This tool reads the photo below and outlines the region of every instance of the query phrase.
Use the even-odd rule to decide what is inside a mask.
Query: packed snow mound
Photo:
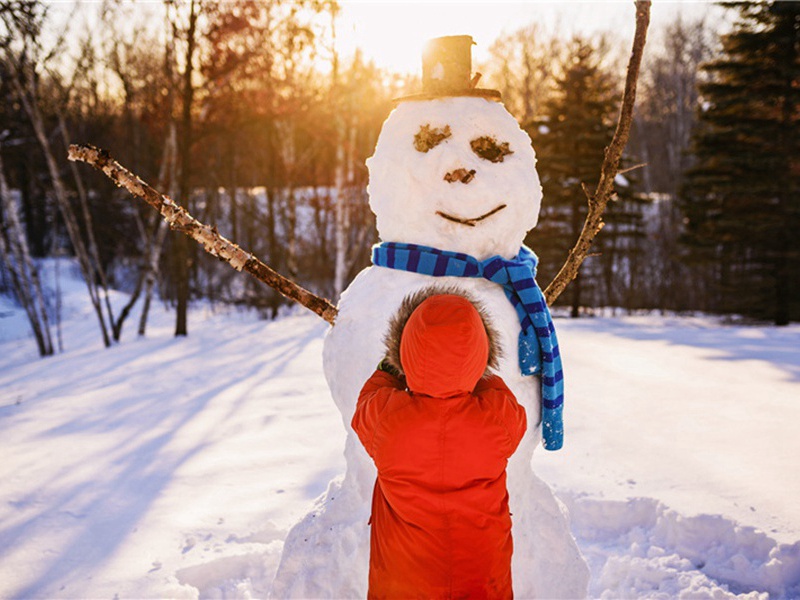
[[[780,544],[755,528],[741,525],[720,515],[682,516],[654,498],[635,498],[625,501],[598,500],[571,493],[561,496],[570,509],[574,532],[594,574],[589,592],[591,597],[604,598],[746,598],[750,599],[795,598],[800,594],[800,543]]]

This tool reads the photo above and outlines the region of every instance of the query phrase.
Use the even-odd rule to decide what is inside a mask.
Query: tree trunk
[[[194,57],[196,41],[195,36],[197,20],[196,1],[191,0],[190,5],[189,24],[187,32],[187,43],[184,64],[180,148],[180,168],[178,192],[178,199],[188,210],[190,206],[191,186],[191,158],[190,154],[192,146],[192,108],[194,93],[194,87],[192,82]],[[176,297],[177,303],[175,336],[186,336],[188,332],[187,316],[189,297],[189,252],[188,241],[185,236],[177,235],[173,237],[176,284]]]
[[[349,213],[347,204],[348,192],[345,186],[345,151],[342,139],[340,139],[336,149],[335,184],[335,265],[334,296],[339,299],[344,289],[347,270],[347,242],[346,238],[349,228]]]
[[[26,313],[37,343],[40,356],[48,356],[54,353],[49,321],[40,282],[37,271],[31,259],[25,234],[19,219],[17,206],[12,197],[5,177],[1,151],[0,147],[0,209],[3,219],[2,226],[4,231],[0,232],[0,254],[9,272],[14,287]],[[8,244],[4,238],[8,237]]]
[[[145,294],[137,333],[140,337],[145,335],[148,316],[153,294],[154,285],[159,271],[159,259],[168,229],[163,220],[159,220],[157,224],[157,228],[152,237],[147,257],[147,266],[144,278],[144,290]]]
[[[137,333],[140,337],[145,335],[147,322],[155,284],[159,271],[159,260],[168,230],[164,220],[159,219],[155,224],[155,228],[148,236],[146,240],[145,271],[143,279],[144,295],[142,311],[140,317]],[[162,186],[168,180],[169,197],[175,197],[176,183],[176,153],[177,137],[176,128],[174,122],[170,125],[170,131],[165,148],[159,178]]]
[[[336,254],[334,290],[338,299],[348,283],[347,278],[368,233],[365,227],[359,230],[359,241],[354,244],[350,244],[350,237],[353,214],[355,207],[355,190],[354,186],[355,168],[354,152],[357,129],[356,120],[357,116],[354,110],[350,125],[339,132],[339,143],[337,144],[335,182],[336,193],[335,216],[335,232]]]
[[[23,77],[24,73],[19,73],[10,79],[32,124],[35,135],[46,160],[58,206],[65,223],[69,237],[80,266],[100,328],[103,341],[107,348],[111,345],[106,323],[94,278],[90,260],[81,236],[77,220],[69,202],[68,194],[61,177],[50,143],[36,98],[35,83],[28,77],[25,83],[29,89],[25,89],[19,77]]]
[[[276,187],[267,187],[265,191],[267,203],[267,226],[268,250],[270,263],[277,264],[280,253],[279,242],[277,232],[278,191]],[[277,316],[280,303],[280,296],[273,294],[269,302],[270,312],[270,318],[275,319]],[[249,247],[252,247],[254,240],[254,229],[253,225],[255,218],[249,220],[247,230],[248,234],[247,238]],[[254,211],[255,202],[250,201],[249,205]]]
[[[109,286],[104,267],[101,261],[99,251],[94,232],[94,225],[88,203],[88,197],[76,165],[70,161],[69,165],[75,182],[77,193],[88,241],[88,249],[93,262],[94,271],[99,279],[102,288],[108,321],[113,331],[117,328],[109,295]],[[58,109],[57,114],[62,137],[66,147],[70,145],[70,138],[62,110]],[[118,337],[114,334],[114,340],[118,342]]]

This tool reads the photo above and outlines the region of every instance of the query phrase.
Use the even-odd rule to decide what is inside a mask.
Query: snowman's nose
[[[464,168],[459,168],[449,172],[444,176],[444,180],[451,183],[458,181],[462,183],[466,184],[473,180],[475,176],[476,172],[474,169],[468,170]]]

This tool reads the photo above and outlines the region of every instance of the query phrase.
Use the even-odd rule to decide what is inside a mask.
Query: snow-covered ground
[[[41,361],[20,312],[6,297],[0,301],[0,598],[160,598],[265,597],[287,532],[343,469],[344,430],[322,375],[321,348],[327,324],[299,310],[271,323],[250,314],[195,307],[190,316],[190,337],[172,337],[173,317],[158,303],[146,339],[135,339],[135,313],[120,345],[105,350],[80,283],[65,281],[64,353]],[[592,568],[591,597],[800,598],[800,327],[725,326],[712,317],[684,318],[648,316],[557,321],[568,380],[566,448],[556,453],[537,451],[533,466],[570,508],[574,534]]]

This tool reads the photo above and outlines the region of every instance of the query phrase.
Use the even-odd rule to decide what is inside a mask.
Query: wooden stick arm
[[[337,308],[326,299],[316,295],[275,271],[256,257],[218,233],[216,229],[198,221],[185,209],[153,188],[113,159],[108,152],[90,145],[80,145],[72,144],[69,148],[68,158],[72,161],[82,161],[101,171],[119,186],[145,201],[160,213],[171,229],[184,233],[203,245],[204,249],[214,256],[228,263],[239,271],[246,271],[257,279],[273,288],[286,297],[304,306],[328,322],[333,324],[337,315]]]

